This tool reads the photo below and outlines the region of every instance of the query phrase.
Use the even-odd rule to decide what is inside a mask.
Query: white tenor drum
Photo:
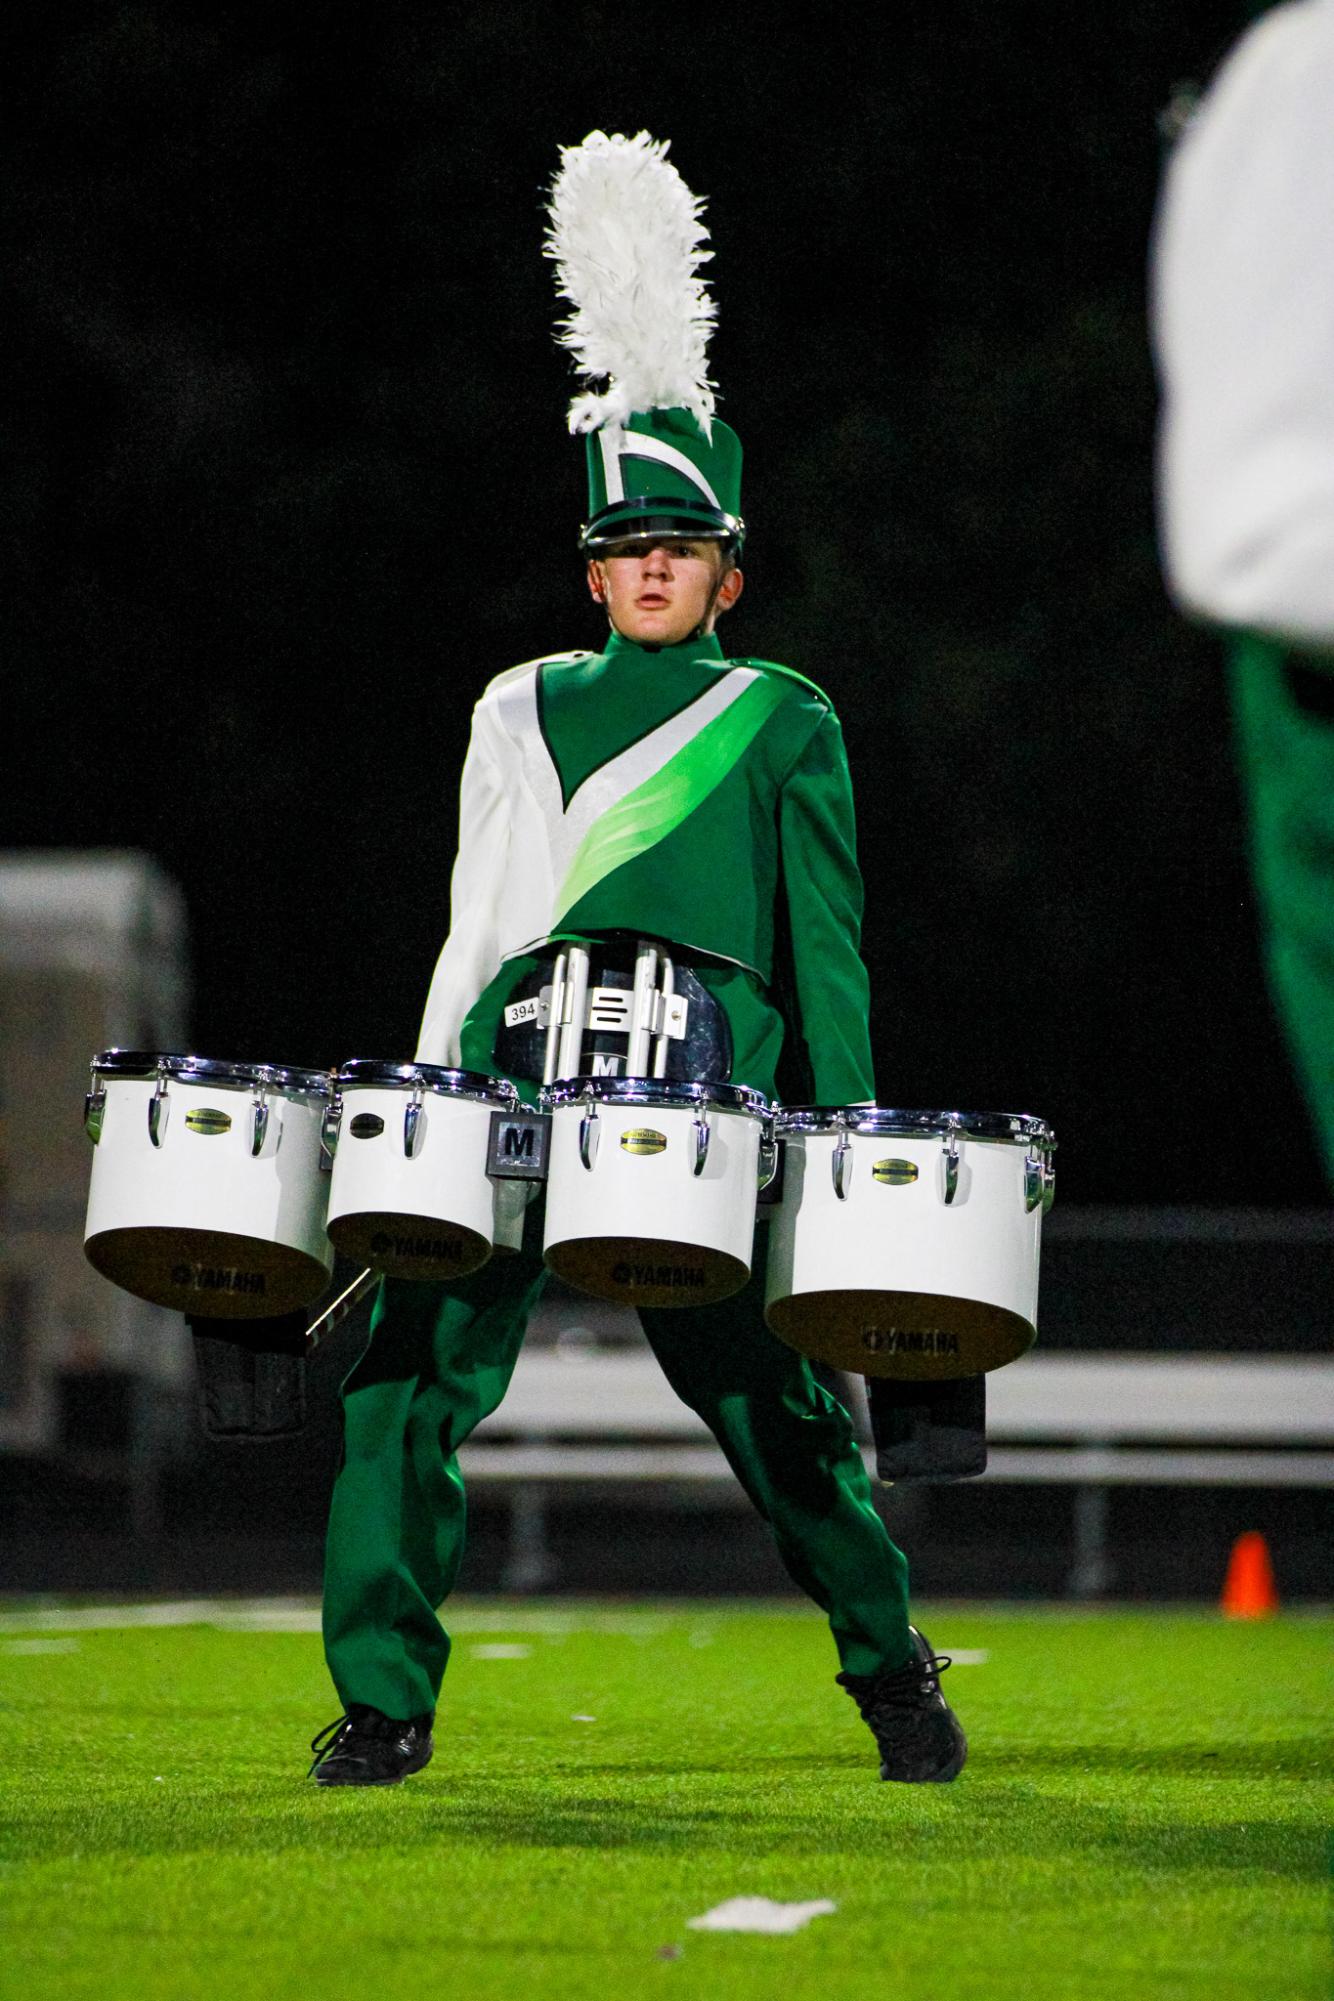
[[[776,1114],[777,1131],[785,1146],[783,1193],[773,1212],[766,1289],[766,1321],[776,1335],[808,1356],[863,1375],[928,1380],[974,1375],[1001,1367],[1024,1353],[1035,1340],[1041,1222],[1054,1193],[1053,1134],[1042,1120],[1026,1115],[850,1108],[786,1108]]]
[[[740,1087],[597,1077],[571,1079],[546,1088],[542,1101],[553,1116],[544,1244],[544,1261],[558,1276],[582,1291],[637,1307],[690,1307],[714,1303],[741,1289],[749,1277],[767,1104],[760,1094]]]
[[[233,1063],[180,1054],[147,1054],[112,1049],[94,1058],[84,1121],[94,1148],[85,1240],[86,1255],[99,1272],[138,1297],[203,1318],[244,1319],[281,1315],[307,1306],[326,1289],[334,1264],[324,1227],[329,1177],[322,1170],[321,1128],[332,1090],[328,1073],[264,1064]]]
[[[496,1247],[512,1244],[516,1215],[520,1231],[526,1190],[521,1184],[494,1182],[486,1174],[492,1111],[515,1111],[519,1101],[513,1084],[484,1074],[422,1063],[396,1063],[357,1059],[344,1064],[335,1075],[338,1098],[330,1122],[334,1159],[328,1211],[328,1235],[339,1252],[389,1276],[436,1281],[460,1278],[482,1267]]]

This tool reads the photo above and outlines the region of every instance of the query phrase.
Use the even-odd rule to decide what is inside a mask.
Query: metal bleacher
[[[1322,1212],[1108,1209],[1053,1215],[1044,1247],[1043,1325],[1040,1347],[988,1379],[988,1482],[1066,1483],[1076,1489],[1069,1587],[1076,1596],[1094,1595],[1106,1585],[1107,1491],[1118,1484],[1314,1488],[1334,1482],[1334,1218]],[[504,1403],[460,1454],[469,1483],[506,1484],[511,1496],[511,1576],[516,1583],[545,1569],[545,1503],[553,1492],[639,1483],[730,1492],[732,1475],[702,1421],[675,1398],[648,1351],[633,1315],[559,1293],[542,1307]],[[865,1429],[858,1382],[845,1378],[845,1391]]]

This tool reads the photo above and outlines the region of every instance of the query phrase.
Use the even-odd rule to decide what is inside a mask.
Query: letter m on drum
[[[487,1171],[494,1178],[546,1179],[549,1147],[550,1121],[547,1115],[534,1113],[517,1116],[502,1112],[492,1112]]]

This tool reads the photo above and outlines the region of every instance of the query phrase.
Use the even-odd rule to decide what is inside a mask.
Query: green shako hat
[[[740,546],[745,534],[740,508],[741,445],[734,431],[714,417],[714,386],[707,374],[707,345],[717,313],[696,272],[712,255],[701,219],[703,206],[666,158],[667,144],[640,133],[634,139],[594,132],[577,147],[563,149],[549,204],[550,226],[544,251],[557,262],[561,295],[575,308],[558,329],[587,381],[608,380],[607,389],[580,394],[570,406],[570,429],[585,434],[590,509],[580,546],[588,552],[640,534],[715,539]]]
[[[745,532],[740,512],[741,445],[736,433],[716,418],[707,437],[689,410],[676,408],[632,413],[623,424],[607,424],[586,435],[590,514],[580,541],[590,552],[610,541],[643,534],[707,537],[740,543]]]

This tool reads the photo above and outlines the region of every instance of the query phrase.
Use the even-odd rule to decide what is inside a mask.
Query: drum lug
[[[840,1121],[838,1141],[833,1151],[831,1163],[833,1186],[837,1199],[842,1201],[847,1199],[848,1187],[848,1163],[852,1150],[846,1127]]]
[[[252,1104],[252,1124],[250,1150],[252,1157],[258,1157],[262,1152],[267,1135],[270,1117],[270,1109],[267,1098],[267,1085],[261,1083]]]
[[[423,1108],[424,1088],[419,1079],[414,1088],[412,1099],[405,1110],[403,1140],[405,1158],[414,1159],[419,1141]]]
[[[596,1103],[589,1099],[586,1104],[586,1109],[580,1121],[579,1141],[580,1157],[585,1170],[592,1171],[596,1160],[600,1135],[600,1123]]]
[[[758,1190],[762,1192],[769,1188],[776,1176],[778,1165],[778,1144],[772,1121],[768,1118],[762,1127],[758,1164]]]
[[[341,1095],[335,1090],[330,1102],[326,1107],[321,1121],[320,1138],[320,1171],[331,1173],[338,1145],[343,1107]]]
[[[1053,1154],[1055,1143],[1049,1133],[1041,1137],[1035,1134],[1031,1137],[1024,1165],[1025,1213],[1032,1214],[1040,1205],[1044,1215],[1050,1212],[1054,1199],[1055,1176]]]
[[[695,1177],[703,1173],[707,1161],[711,1139],[711,1128],[706,1114],[697,1111],[693,1122],[694,1148],[692,1172]]]
[[[1035,1151],[1030,1150],[1025,1159],[1024,1169],[1025,1211],[1031,1215],[1040,1205],[1044,1214],[1049,1213],[1054,1201],[1054,1168],[1049,1147],[1042,1147]]]
[[[106,1090],[94,1077],[92,1086],[85,1097],[84,1118],[84,1128],[90,1140],[96,1145],[101,1137],[106,1101]]]
[[[169,1102],[165,1070],[159,1069],[154,1093],[148,1104],[148,1130],[151,1143],[156,1148],[160,1148],[169,1113]]]
[[[960,1167],[959,1136],[957,1128],[951,1128],[942,1136],[941,1177],[943,1201],[948,1206],[953,1204],[957,1193]]]

